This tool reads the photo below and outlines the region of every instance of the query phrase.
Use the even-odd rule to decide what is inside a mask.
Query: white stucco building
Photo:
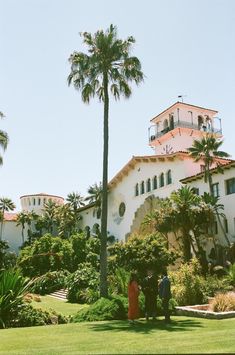
[[[179,188],[186,183],[195,188],[199,188],[200,194],[207,190],[207,186],[204,182],[202,173],[203,161],[195,163],[187,152],[187,148],[191,147],[194,139],[200,139],[208,133],[213,133],[217,138],[222,138],[221,121],[217,116],[218,111],[184,103],[177,102],[153,118],[149,130],[149,146],[154,149],[154,154],[146,156],[133,156],[129,161],[112,179],[109,183],[108,208],[108,232],[120,240],[125,240],[130,234],[138,229],[146,213],[152,208],[152,196],[161,198],[168,197],[171,192]],[[224,174],[218,174],[214,171],[213,176],[214,184],[219,184],[221,201],[224,205],[228,229],[228,237],[234,242],[235,228],[235,212],[233,206],[235,206],[235,162],[230,159],[216,159],[219,163],[225,166]],[[22,209],[40,211],[44,200],[51,195],[39,194],[37,195],[21,196]],[[97,223],[101,224],[93,203],[80,209],[82,217],[81,227],[92,226]],[[59,203],[63,203],[63,199],[56,196],[52,197],[58,199]],[[16,233],[13,231],[3,235],[7,238],[10,234]]]

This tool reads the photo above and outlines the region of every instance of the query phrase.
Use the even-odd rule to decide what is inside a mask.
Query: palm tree
[[[56,220],[56,213],[57,209],[59,206],[53,200],[49,199],[48,202],[44,203],[43,213],[43,217],[45,224],[45,228],[49,233],[53,234],[53,230]]]
[[[0,240],[2,240],[3,227],[4,219],[4,213],[9,211],[13,211],[15,209],[15,205],[12,201],[11,199],[2,197],[1,199],[0,197],[0,205],[1,219],[1,227],[0,236]]]
[[[9,138],[6,132],[5,132],[1,130],[0,131],[0,146],[3,150],[4,151],[6,150],[9,140]],[[0,157],[0,165],[2,165],[3,161],[1,154]],[[4,118],[4,115],[1,111],[0,114],[0,118]]]
[[[112,94],[117,101],[121,95],[127,98],[131,96],[131,88],[128,83],[133,81],[137,84],[144,80],[140,62],[137,57],[130,56],[130,52],[132,45],[135,41],[133,37],[129,37],[125,40],[117,39],[117,30],[115,26],[111,25],[106,32],[99,30],[93,35],[87,32],[82,33],[83,41],[88,47],[88,54],[80,52],[75,52],[70,56],[71,72],[68,78],[69,86],[72,82],[76,89],[81,90],[82,100],[87,104],[93,96],[97,96],[104,104],[103,127],[103,172],[102,185],[103,189],[102,198],[101,231],[100,277],[100,295],[104,297],[108,296],[107,277],[107,226],[108,204],[107,192],[108,182],[108,144],[109,130],[108,126],[109,110],[109,95]]]
[[[204,182],[208,182],[210,194],[213,195],[213,188],[212,175],[210,170],[215,163],[219,172],[223,172],[222,165],[219,163],[218,158],[226,158],[230,156],[228,153],[218,150],[223,143],[224,142],[214,137],[216,136],[212,134],[208,134],[200,140],[194,140],[192,147],[188,148],[189,154],[194,160],[196,162],[202,160],[204,163]]]
[[[69,193],[66,199],[72,207],[75,212],[77,212],[77,210],[81,207],[85,205],[84,200],[84,199],[81,195],[76,192],[71,192],[73,193]]]
[[[17,226],[21,225],[22,229],[22,245],[24,244],[25,240],[24,232],[25,228],[26,223],[27,225],[28,219],[28,212],[24,211],[23,211],[17,214],[16,222],[17,220],[16,226]]]
[[[204,172],[204,180],[209,186],[210,195],[213,196],[213,183],[211,170],[209,169],[216,163],[217,171],[223,173],[223,169],[222,166],[218,160],[218,158],[228,158],[230,155],[226,152],[218,150],[223,143],[223,141],[219,140],[214,134],[208,134],[200,140],[194,140],[192,147],[188,148],[189,154],[194,160],[196,162],[203,160],[205,169]],[[226,233],[220,219],[219,213],[216,209],[215,212],[222,230],[225,239],[228,240]]]
[[[98,184],[96,183],[90,186],[89,187],[87,191],[89,195],[85,199],[85,201],[88,201],[89,203],[93,203],[95,204],[95,208],[97,215],[97,217],[101,215],[101,211],[102,195],[102,186],[101,182]]]

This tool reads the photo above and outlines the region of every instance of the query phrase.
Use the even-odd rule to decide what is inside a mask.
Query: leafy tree
[[[118,242],[109,247],[109,252],[110,254],[109,261],[113,268],[122,267],[129,271],[137,271],[139,275],[144,275],[148,269],[154,270],[157,274],[161,274],[164,269],[175,261],[177,257],[176,253],[168,249],[167,242],[165,238],[158,233],[154,233],[149,235],[134,235],[129,238],[127,242],[123,243],[122,242]]]
[[[97,96],[104,104],[104,109],[103,132],[104,136],[103,157],[102,199],[101,230],[101,250],[100,261],[101,265],[100,284],[100,295],[104,297],[108,296],[107,277],[107,224],[108,202],[107,196],[108,188],[108,141],[109,131],[108,127],[109,107],[109,95],[112,94],[117,101],[121,95],[127,98],[131,96],[131,89],[128,83],[133,81],[138,85],[143,79],[143,75],[140,62],[137,57],[130,56],[131,45],[135,42],[134,37],[129,37],[125,40],[117,39],[117,28],[111,25],[107,31],[99,30],[93,35],[87,32],[81,34],[85,43],[88,47],[88,54],[80,52],[75,52],[70,56],[71,72],[68,78],[69,84],[73,83],[76,89],[81,90],[82,100],[87,104],[93,96]]]
[[[4,213],[9,211],[13,211],[15,209],[15,205],[12,201],[11,199],[5,197],[1,197],[3,198],[0,198],[0,203],[1,221],[0,239],[1,241],[2,239],[3,228],[4,218]]]
[[[9,142],[9,138],[7,133],[1,130],[0,131],[0,148],[4,151],[6,150]],[[3,163],[3,159],[1,155],[0,156],[0,165],[4,164]],[[4,116],[4,115],[1,111],[0,113],[0,119],[5,117]]]

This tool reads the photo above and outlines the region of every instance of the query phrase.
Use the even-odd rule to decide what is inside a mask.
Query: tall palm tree
[[[77,210],[81,207],[85,205],[84,200],[84,199],[81,195],[76,192],[71,192],[73,193],[69,193],[66,199],[72,207],[75,213],[76,211],[77,213]]]
[[[53,234],[53,232],[54,226],[56,222],[56,218],[57,210],[59,206],[53,200],[49,199],[48,202],[44,203],[44,207],[42,211],[43,213],[43,217],[45,224],[45,228],[49,233]]]
[[[22,245],[24,244],[25,240],[24,232],[26,224],[27,224],[28,220],[28,212],[24,211],[21,211],[21,212],[17,214],[16,222],[17,220],[16,226],[21,226],[22,228]]]
[[[204,180],[207,184],[208,181],[210,195],[213,196],[213,182],[211,170],[210,170],[215,163],[218,171],[223,173],[222,165],[218,162],[218,158],[228,158],[230,155],[226,152],[219,150],[224,141],[219,140],[214,134],[208,134],[200,140],[194,140],[192,147],[188,148],[189,154],[194,160],[196,162],[203,160],[205,168],[204,173]],[[218,210],[215,210],[216,215],[223,233],[224,237],[227,242],[228,239],[225,230],[221,222],[220,217]]]
[[[15,205],[12,201],[12,200],[8,198],[3,197],[1,198],[0,199],[0,205],[1,219],[1,225],[0,236],[0,240],[2,240],[3,227],[4,219],[4,212],[12,211],[14,210],[16,206]]]
[[[101,182],[98,184],[96,183],[90,186],[89,187],[87,191],[89,195],[85,198],[85,201],[88,201],[89,203],[93,203],[95,204],[95,208],[97,215],[97,217],[101,215],[101,211],[102,195],[102,186]]]
[[[204,163],[205,168],[204,171],[204,179],[207,184],[208,181],[210,194],[213,195],[213,186],[212,175],[210,170],[215,163],[219,172],[223,172],[222,165],[218,162],[218,158],[226,158],[230,156],[229,154],[223,151],[219,150],[220,146],[224,143],[220,140],[213,134],[208,134],[200,140],[194,140],[192,147],[187,148],[189,155],[193,158],[195,162],[202,160]]]
[[[0,131],[0,146],[3,150],[4,151],[6,150],[9,140],[9,138],[7,133],[1,130]],[[3,159],[1,155],[0,156],[0,165],[2,165],[3,161]],[[0,119],[5,117],[4,116],[4,115],[1,111],[0,113]]]
[[[88,47],[88,54],[80,52],[75,52],[70,56],[71,72],[68,78],[69,85],[72,83],[76,89],[81,90],[82,99],[85,103],[89,103],[90,99],[95,96],[98,96],[99,100],[103,102],[104,106],[103,125],[103,172],[102,185],[103,189],[102,198],[101,231],[100,277],[100,295],[104,297],[108,296],[107,275],[107,226],[108,204],[107,192],[108,178],[108,144],[109,130],[108,126],[109,110],[109,95],[112,94],[117,101],[121,95],[127,98],[131,96],[131,88],[128,84],[133,81],[137,84],[144,80],[140,62],[137,57],[130,56],[130,52],[132,45],[135,41],[133,37],[129,37],[125,40],[117,39],[117,28],[111,24],[107,31],[99,30],[93,35],[87,32],[82,33],[83,41]]]

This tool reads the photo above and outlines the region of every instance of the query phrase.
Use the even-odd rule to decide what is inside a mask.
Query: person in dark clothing
[[[171,322],[170,321],[169,300],[171,299],[171,286],[170,281],[167,275],[167,271],[166,270],[163,274],[163,277],[159,285],[159,296],[162,300],[162,304],[165,318],[165,322],[167,323]]]
[[[153,317],[153,320],[156,320],[157,308],[157,302],[158,284],[157,280],[153,273],[153,271],[149,270],[148,269],[147,274],[147,275],[144,279],[142,285],[142,290],[144,294],[145,298],[145,312],[146,320],[149,320],[149,317]]]

